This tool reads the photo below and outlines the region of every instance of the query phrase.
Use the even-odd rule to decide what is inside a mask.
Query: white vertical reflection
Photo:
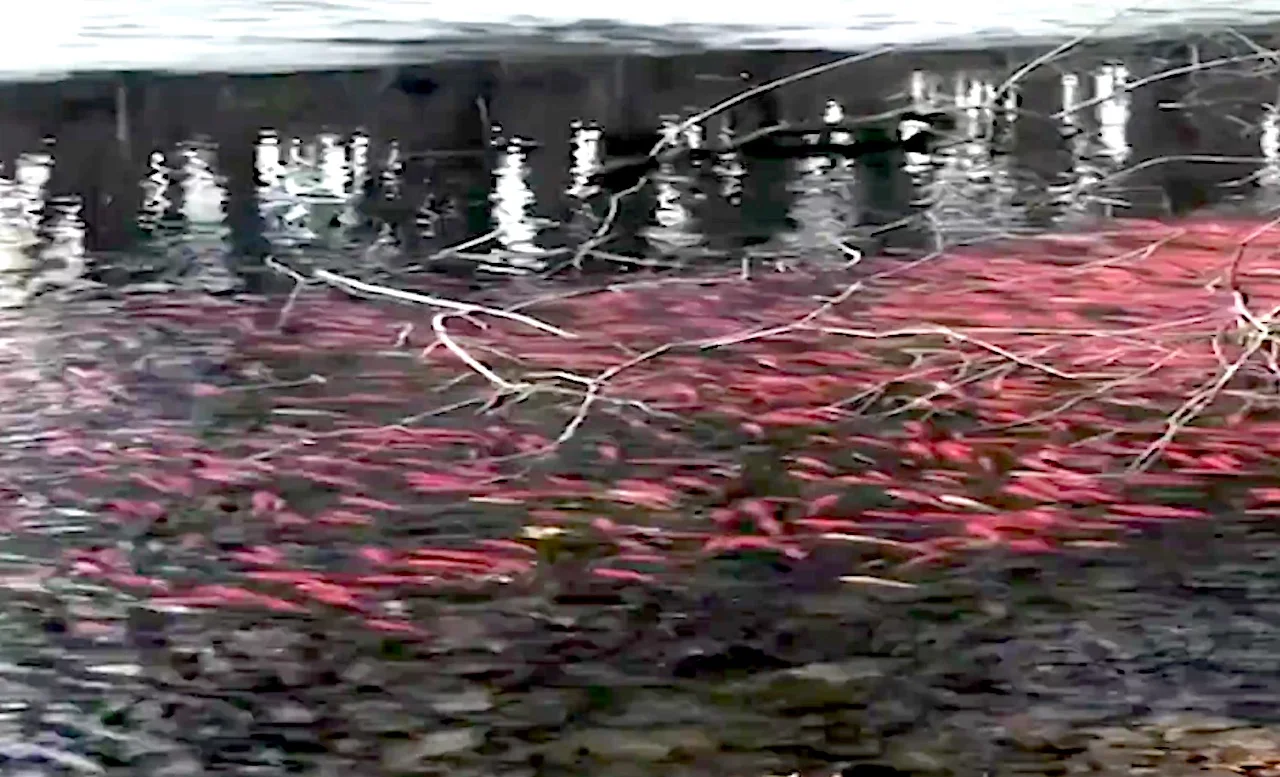
[[[1128,157],[1131,149],[1127,137],[1127,127],[1130,111],[1130,101],[1124,86],[1128,78],[1128,70],[1122,65],[1110,65],[1102,67],[1094,76],[1096,98],[1103,100],[1097,105],[1096,114],[1099,127],[1099,137],[1104,151],[1116,163],[1123,164]]]
[[[52,160],[48,154],[22,154],[15,162],[12,178],[0,175],[0,274],[29,268],[32,264],[30,252],[37,242],[36,233],[46,198],[46,186],[51,174]],[[6,301],[16,289],[15,281],[5,282],[0,294]]]
[[[659,244],[659,248],[667,250],[693,247],[701,241],[701,236],[692,228],[693,218],[684,200],[684,193],[679,185],[688,180],[677,176],[672,161],[664,159],[659,165],[653,180],[655,195],[654,225],[646,233],[649,238]],[[675,117],[663,117],[659,133],[669,141],[675,140],[679,126]],[[702,141],[701,128],[689,128],[686,132],[686,139],[697,145]]]
[[[566,226],[567,232],[580,240],[585,239],[597,228],[597,217],[592,208],[590,199],[597,188],[591,183],[591,177],[601,168],[602,150],[602,130],[597,126],[575,119],[570,126],[570,175],[566,194],[569,199],[570,212]]]
[[[347,188],[349,184],[348,172],[349,168],[346,146],[336,134],[324,133],[317,137],[316,186],[312,191],[317,194],[326,195],[345,202],[350,193]]]
[[[1080,101],[1078,96],[1080,88],[1079,77],[1073,73],[1064,73],[1061,78],[1062,96],[1061,110],[1064,111],[1064,121],[1068,124],[1074,125],[1076,123],[1075,114],[1070,110]]]
[[[836,99],[828,99],[825,104],[822,119],[825,124],[834,125],[843,122],[846,116],[844,108]],[[854,141],[851,133],[844,131],[832,131],[829,141],[836,144],[846,144]]]
[[[495,181],[490,198],[493,216],[498,232],[498,240],[506,250],[518,254],[532,254],[541,252],[535,241],[537,230],[531,214],[535,199],[527,180],[527,155],[520,142],[512,140],[500,157],[494,173]]]
[[[314,229],[341,228],[354,222],[355,218],[354,208],[355,190],[352,185],[351,164],[348,145],[341,136],[333,133],[321,133],[310,147],[304,179],[304,189],[301,193],[302,199],[308,204],[310,220]]]
[[[255,151],[259,206],[273,239],[287,243],[313,241],[332,227],[340,228],[356,220],[355,200],[368,174],[368,138],[359,132],[348,141],[334,133],[321,133],[306,141],[300,138],[283,139],[272,129],[261,131]]]
[[[918,73],[911,78],[910,90],[915,109],[922,112],[945,111],[955,117],[955,128],[944,145],[928,155],[908,154],[905,170],[915,184],[921,203],[928,203],[930,219],[939,236],[979,234],[989,234],[993,229],[1016,230],[1020,225],[1019,211],[1013,206],[1018,189],[1011,167],[1012,155],[994,152],[991,139],[1001,139],[1011,130],[1002,104],[995,101],[997,86],[989,73],[958,72],[953,75]],[[903,135],[927,128],[918,126],[903,127]]]
[[[783,237],[794,251],[818,250],[821,256],[845,230],[847,222],[843,215],[849,210],[848,203],[856,198],[850,187],[854,176],[850,160],[814,156],[796,160],[795,174],[789,187],[794,193],[788,215],[797,226]]]
[[[914,109],[918,112],[922,112],[937,104],[937,78],[930,78],[930,74],[920,70],[914,70],[911,75],[909,81],[909,91]]]
[[[733,150],[717,154],[712,170],[720,185],[719,194],[726,202],[736,205],[741,202],[744,184],[743,179],[748,174],[740,151]],[[722,122],[718,131],[717,138],[720,148],[732,148],[735,141],[735,130],[729,122]]]
[[[171,184],[171,175],[164,152],[157,150],[149,155],[147,163],[147,173],[142,182],[142,203],[140,209],[139,222],[143,229],[149,232],[155,230],[160,224],[165,214],[172,204],[168,197],[168,189]]]
[[[1260,140],[1260,146],[1263,157],[1267,160],[1267,170],[1274,174],[1280,175],[1280,110],[1274,105],[1268,105],[1264,115]]]
[[[231,231],[227,216],[228,192],[226,188],[226,177],[218,169],[217,145],[202,139],[186,141],[178,146],[178,157],[182,170],[181,186],[182,192],[181,212],[187,224],[182,237],[188,250],[186,266],[181,270],[188,282],[195,282],[208,291],[225,291],[234,288],[239,283],[226,264],[226,250]]]
[[[1264,194],[1263,199],[1272,204],[1280,203],[1280,108],[1273,104],[1267,104],[1261,123],[1260,142],[1260,156],[1265,160],[1257,176],[1258,186]]]
[[[24,153],[16,160],[15,169],[16,194],[19,200],[24,221],[33,232],[37,228],[41,212],[44,208],[47,196],[47,185],[51,177],[53,161],[49,153]]]
[[[845,112],[839,102],[834,99],[828,99],[824,106],[822,121],[828,124],[834,124],[838,123],[844,119]]]
[[[284,181],[287,173],[281,140],[275,130],[265,129],[260,132],[254,154],[257,185],[256,198],[259,211],[271,237],[278,240],[292,233],[290,227],[301,218],[304,209],[290,197]]]
[[[822,255],[845,230],[853,216],[851,204],[858,200],[852,186],[856,173],[853,159],[842,156],[832,157],[815,155],[795,161],[795,173],[788,187],[794,194],[787,214],[796,226],[782,237],[793,250],[804,251],[820,250]],[[828,99],[824,105],[822,120],[827,125],[840,123],[846,115],[842,105],[834,99]],[[833,144],[852,141],[847,132],[832,132],[830,140]]]
[[[255,164],[260,191],[274,191],[280,184],[284,171],[281,154],[280,140],[275,130],[263,130],[260,134],[258,142],[255,148]]]
[[[182,182],[183,198],[182,213],[192,231],[198,232],[222,234],[225,223],[225,205],[227,197],[222,181],[216,171],[216,151],[212,144],[201,141],[188,141],[180,146],[179,153],[184,175]]]
[[[602,131],[598,127],[585,125],[579,120],[575,120],[571,126],[571,140],[570,185],[567,193],[570,197],[579,198],[586,196],[590,188],[589,179],[600,167]]]
[[[350,142],[350,169],[351,191],[353,197],[360,194],[368,180],[370,166],[369,159],[370,137],[362,131],[358,131],[352,135]]]
[[[1053,188],[1053,193],[1069,218],[1083,218],[1087,222],[1102,214],[1110,214],[1115,206],[1127,206],[1123,188],[1112,185],[1110,176],[1126,163],[1131,154],[1127,133],[1131,107],[1125,84],[1130,74],[1123,65],[1106,65],[1085,76],[1069,73],[1062,76],[1064,128],[1069,134],[1068,146],[1072,155],[1071,174],[1067,184]],[[1082,106],[1098,101],[1090,109]]]
[[[941,86],[941,78],[935,74],[917,70],[912,73],[909,83],[909,90],[913,110],[918,113],[926,113],[945,107]],[[936,171],[931,154],[907,151],[904,169],[916,185],[926,190],[932,183]],[[920,122],[903,122],[902,129],[904,139],[914,133],[928,129],[928,126]]]
[[[402,177],[404,173],[404,165],[403,156],[400,149],[399,141],[392,139],[388,143],[380,177],[380,184],[387,197],[391,199],[398,197],[402,189]]]
[[[79,276],[85,265],[85,225],[83,219],[83,205],[79,196],[55,199],[49,203],[50,218],[47,227],[49,241],[42,253],[43,276],[49,280],[70,281]]]
[[[1101,141],[1083,128],[1081,113],[1074,108],[1087,97],[1083,96],[1081,78],[1073,73],[1064,73],[1061,78],[1062,96],[1063,126],[1068,135],[1068,146],[1071,156],[1071,173],[1066,183],[1051,190],[1058,202],[1062,204],[1067,212],[1088,210],[1082,205],[1088,200],[1080,195],[1101,178],[1094,160],[1094,148]]]

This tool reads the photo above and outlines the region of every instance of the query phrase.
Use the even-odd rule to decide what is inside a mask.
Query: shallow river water
[[[556,12],[409,2],[106,3],[56,1],[9,11],[11,41],[1,53],[0,115],[0,775],[720,776],[1275,775],[1280,764],[1280,578],[1270,469],[1275,392],[1241,387],[1258,427],[1218,414],[1195,431],[1214,445],[1237,433],[1257,445],[1189,453],[1122,494],[1109,473],[1057,473],[1058,504],[1005,503],[1027,519],[996,544],[948,535],[1026,473],[1040,443],[1065,458],[1097,440],[962,430],[960,438],[997,449],[974,470],[915,464],[900,420],[795,426],[787,401],[866,388],[868,363],[794,338],[702,358],[649,350],[676,339],[722,337],[826,303],[830,278],[895,272],[935,248],[992,244],[997,268],[1032,234],[1053,233],[1085,255],[1100,231],[1161,237],[1088,264],[1138,266],[1169,243],[1188,255],[1269,219],[1280,204],[1280,126],[1272,64],[1240,30],[1280,18],[1280,4],[1144,3],[1121,15],[1100,3],[1042,6],[812,9],[558,5]],[[573,267],[574,251],[612,216],[600,172],[623,157],[618,138],[645,141],[738,89],[836,59],[832,52],[730,50],[786,46],[963,45],[967,51],[897,53],[794,85],[768,102],[706,122],[698,143],[782,120],[834,135],[854,118],[903,109],[952,117],[927,145],[873,152],[733,153],[663,162],[619,210],[594,265]],[[491,311],[450,317],[323,286],[324,271],[559,319],[536,336]],[[1012,85],[1005,80],[1038,49],[991,43],[1085,34],[1199,27],[1188,43],[1087,46]],[[1133,304],[1083,306],[1102,323],[1150,306],[1144,281],[1098,291]],[[957,347],[931,339],[885,357],[900,369]],[[1184,299],[1201,306],[1227,253],[1214,254]],[[191,77],[139,72],[32,81],[70,70],[218,70]],[[1069,291],[1073,268],[1057,289],[1013,303],[1029,317]],[[962,482],[973,489],[906,509],[915,492]],[[1051,546],[1033,528],[1046,514],[1075,518]],[[1157,74],[1217,57],[1240,63],[1176,79]],[[896,118],[873,129],[895,140],[923,128]],[[356,66],[367,68],[267,77],[242,72]],[[613,283],[574,309],[556,304],[600,283]],[[1146,341],[1128,332],[1102,366]],[[607,391],[577,376],[613,366]],[[916,304],[913,316],[982,315]],[[1125,423],[1142,424],[1142,396],[1123,409]],[[990,361],[975,349],[950,380]],[[545,365],[554,391],[522,383]],[[864,303],[846,294],[841,311],[856,318]],[[1275,273],[1251,258],[1260,285]]]

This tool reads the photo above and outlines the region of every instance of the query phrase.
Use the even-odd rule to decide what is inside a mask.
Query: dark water
[[[0,169],[5,170],[5,245],[60,244],[54,254],[114,255],[116,265],[219,264],[251,272],[264,255],[306,251],[410,264],[466,242],[462,264],[512,271],[548,268],[557,251],[593,233],[607,201],[590,177],[618,160],[618,145],[673,126],[700,108],[754,84],[836,58],[832,54],[758,54],[466,62],[371,72],[261,76],[167,77],[132,75],[0,88]],[[885,57],[810,79],[711,119],[700,131],[705,146],[779,120],[816,129],[893,111],[946,112],[953,124],[910,153],[827,153],[776,158],[742,153],[662,165],[648,187],[627,202],[607,251],[624,259],[677,262],[701,255],[733,258],[744,249],[793,255],[829,245],[833,235],[907,249],[993,233],[1080,228],[1105,215],[1160,216],[1206,207],[1267,209],[1274,200],[1276,115],[1267,106],[1274,87],[1254,62],[1160,81],[1129,92],[1123,85],[1189,59],[1238,55],[1235,48],[1146,47],[1118,56],[1107,50],[1054,63],[990,104],[1003,79],[1028,57],[1017,51],[919,58]],[[875,131],[907,137],[922,125],[884,118]]]
[[[914,591],[843,589],[729,572],[666,590],[565,593],[493,585],[387,598],[385,616],[407,615],[432,633],[429,641],[377,633],[347,615],[148,607],[137,590],[76,577],[74,551],[127,557],[136,573],[217,584],[235,572],[177,534],[107,524],[59,499],[58,489],[89,489],[75,472],[32,459],[47,438],[74,424],[118,441],[162,418],[179,431],[210,423],[163,387],[210,381],[237,355],[234,342],[172,327],[119,327],[119,309],[84,302],[18,309],[6,321],[7,513],[22,526],[3,542],[5,602],[0,607],[0,774],[237,775],[759,775],[791,772],[864,774],[1269,773],[1280,750],[1275,703],[1280,615],[1274,527],[1236,521],[1152,529],[1121,551],[1032,560],[997,553],[923,579]],[[550,267],[596,227],[606,197],[586,181],[601,159],[597,133],[649,133],[741,88],[741,71],[760,82],[831,58],[805,53],[452,64],[390,71],[260,77],[126,76],[0,88],[0,157],[13,295],[80,282],[272,291],[268,255],[359,270],[435,263],[455,273],[530,273]],[[982,107],[1020,60],[1013,52],[894,59],[813,79],[781,93],[773,108],[750,105],[706,134],[757,127],[765,117],[807,123],[903,108],[953,113],[955,124],[921,153],[724,158],[657,169],[650,187],[628,203],[609,251],[618,263],[733,263],[750,251],[798,263],[829,254],[833,239],[900,251],[1029,231],[1086,229],[1113,214],[1168,216],[1205,208],[1261,212],[1276,205],[1279,124],[1270,74],[1233,72],[1170,80],[1128,92],[1115,86],[1187,59],[1185,48],[1080,55],[1026,81],[1014,104]],[[239,536],[230,524],[195,516],[217,550],[274,544],[306,567],[340,569],[366,538]],[[479,535],[521,517],[499,508],[448,513],[404,532]],[[257,366],[265,380],[303,378],[313,364],[281,353]],[[152,381],[117,387],[94,369],[124,364]],[[497,231],[492,239],[440,258],[439,251]],[[360,363],[345,365],[354,384],[366,378]]]

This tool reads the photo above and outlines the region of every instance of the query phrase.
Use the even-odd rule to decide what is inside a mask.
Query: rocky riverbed
[[[729,575],[693,578],[681,589],[476,587],[407,602],[431,640],[372,635],[343,622],[238,616],[232,608],[183,614],[87,605],[100,592],[55,590],[55,579],[13,594],[5,606],[10,633],[4,681],[12,710],[9,739],[0,749],[12,774],[37,765],[99,774],[280,774],[621,775],[910,774],[1270,774],[1280,760],[1280,716],[1273,702],[1280,687],[1280,587],[1266,571],[1276,563],[1273,530],[1224,522],[1169,528],[1111,550],[1090,549],[1051,558],[979,552],[953,569],[922,572],[911,589],[803,580],[779,573],[750,586]]]

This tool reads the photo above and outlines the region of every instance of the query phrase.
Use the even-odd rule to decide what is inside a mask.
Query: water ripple
[[[511,53],[513,42],[534,50],[554,43],[566,48],[595,47],[635,50],[656,46],[859,48],[887,44],[922,46],[972,46],[1017,39],[1058,39],[1086,33],[1100,37],[1121,37],[1160,28],[1206,26],[1254,26],[1280,21],[1280,1],[1258,0],[1244,4],[1225,1],[1149,0],[1123,12],[1108,0],[1063,4],[1039,2],[1012,8],[995,0],[930,6],[926,16],[908,4],[888,12],[847,1],[839,12],[824,4],[796,5],[659,2],[606,7],[586,0],[563,0],[529,15],[527,3],[504,0],[479,5],[397,0],[362,2],[219,0],[179,0],[160,7],[134,0],[105,3],[88,0],[61,0],[8,11],[10,28],[22,30],[0,54],[0,77],[47,75],[83,70],[157,68],[188,70],[268,70],[384,63],[405,59],[401,44],[412,43],[413,56],[459,50]]]

